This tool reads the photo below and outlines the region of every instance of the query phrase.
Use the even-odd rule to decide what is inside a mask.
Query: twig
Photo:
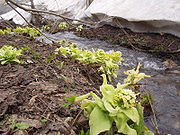
[[[74,19],[61,15],[58,14],[50,11],[46,11],[34,9],[26,8],[22,6],[11,0],[4,0],[7,2],[5,3],[10,3],[28,12],[30,12],[43,13],[52,15],[60,17],[64,19],[65,20],[66,19],[67,20],[80,22],[85,24],[94,25],[97,23],[85,21],[77,19]]]
[[[159,132],[157,121],[155,112],[153,107],[149,96],[146,90],[144,89],[143,88],[144,92],[148,95],[147,97],[152,110],[153,116],[153,117],[154,122],[153,120],[152,122],[155,127],[157,134],[160,134],[160,130]]]
[[[80,110],[78,114],[76,116],[71,125],[71,130],[72,128],[72,127],[77,121],[79,117],[83,110]]]
[[[8,25],[12,28],[14,28],[9,21],[6,20],[0,16],[2,20],[6,22],[7,24]]]

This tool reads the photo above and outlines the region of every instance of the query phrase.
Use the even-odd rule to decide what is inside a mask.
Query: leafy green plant
[[[83,25],[80,25],[76,27],[76,31],[79,32],[81,32],[83,29]]]
[[[23,27],[18,27],[14,29],[8,28],[4,29],[6,30],[1,30],[0,28],[0,34],[27,34],[29,36],[34,38],[35,37],[40,35],[40,33],[37,29],[28,27],[22,28]]]
[[[91,92],[87,94],[77,97],[74,96],[66,99],[69,101],[66,105],[69,105],[75,102],[81,101],[81,109],[84,110],[84,115],[89,118],[90,134],[91,135],[98,135],[98,134],[106,131],[110,131],[112,128],[113,123],[115,123],[118,132],[121,133],[129,135],[140,135],[144,133],[146,135],[153,135],[153,133],[144,125],[143,108],[140,103],[137,99],[137,94],[131,90],[129,86],[132,86],[131,82],[137,82],[144,78],[145,77],[147,77],[147,75],[138,72],[140,65],[138,65],[138,67],[135,71],[135,69],[128,71],[128,73],[135,72],[137,73],[137,77],[132,77],[129,73],[127,78],[127,80],[131,79],[133,81],[124,81],[125,83],[124,84],[120,84],[118,83],[116,87],[107,83],[107,79],[105,75],[103,73],[103,83],[101,87],[100,86],[100,91],[102,95],[102,98],[96,95],[95,93]],[[139,79],[139,76],[141,76],[141,79]]]
[[[96,51],[94,50],[91,51],[87,49],[85,50],[84,50],[77,48],[75,44],[71,43],[65,46],[66,47],[61,47],[56,49],[55,52],[56,56],[59,52],[64,56],[66,57],[68,56],[72,57],[74,59],[78,60],[83,63],[88,64],[99,64],[100,66],[99,70],[103,73],[107,75],[109,80],[111,81],[111,76],[116,77],[118,73],[117,72],[119,69],[119,65],[120,65],[122,60],[123,60],[121,52],[117,51],[116,52],[112,51],[106,52],[104,50],[100,49]]]
[[[60,29],[64,30],[68,28],[68,24],[66,22],[62,22],[58,25]]]
[[[17,49],[11,46],[7,45],[3,46],[0,50],[0,60],[2,65],[5,64],[6,64],[14,62],[20,63],[23,61],[20,61],[17,57],[22,55],[22,50],[21,49]]]
[[[13,32],[16,34],[26,34],[30,36],[31,37],[35,37],[39,35],[40,35],[40,33],[37,29],[28,27],[22,28],[23,27],[18,27],[15,29],[13,29]]]

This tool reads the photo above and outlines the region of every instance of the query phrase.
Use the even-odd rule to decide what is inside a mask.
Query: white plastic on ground
[[[91,18],[102,22],[121,27],[125,27],[129,28],[134,31],[141,32],[147,32],[170,33],[180,37],[180,0],[143,0],[145,1],[139,0],[34,0],[35,5],[40,5],[44,7],[48,10],[54,11],[60,14],[66,15],[73,18],[80,19],[86,19]],[[16,22],[14,23],[25,24],[25,22],[15,11],[11,11],[7,13],[2,15],[1,16],[5,19],[9,19],[14,18],[12,19]],[[31,15],[23,11],[20,11],[25,17],[29,22]],[[114,19],[108,19],[112,17]]]

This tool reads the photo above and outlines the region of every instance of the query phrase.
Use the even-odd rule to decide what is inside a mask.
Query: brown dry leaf
[[[37,97],[39,96],[37,95],[34,96],[30,99],[28,104],[32,106],[35,102]]]
[[[174,68],[178,66],[173,60],[169,59],[168,59],[163,62],[163,63],[165,67],[170,69],[173,68]]]

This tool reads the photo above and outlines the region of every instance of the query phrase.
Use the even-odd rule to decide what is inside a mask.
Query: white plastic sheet
[[[80,19],[88,19],[88,17],[100,21],[116,26],[121,27],[125,27],[129,28],[134,31],[141,32],[159,32],[170,33],[180,37],[180,0],[123,0],[34,0],[35,6],[40,5],[44,7],[48,10],[54,11],[60,14],[66,15],[73,18]],[[7,13],[0,16],[6,19],[9,19],[14,18],[12,19],[16,22],[14,23],[25,24],[25,22],[15,11],[11,11]],[[31,15],[25,12],[18,9],[25,17],[29,22],[31,18]]]

